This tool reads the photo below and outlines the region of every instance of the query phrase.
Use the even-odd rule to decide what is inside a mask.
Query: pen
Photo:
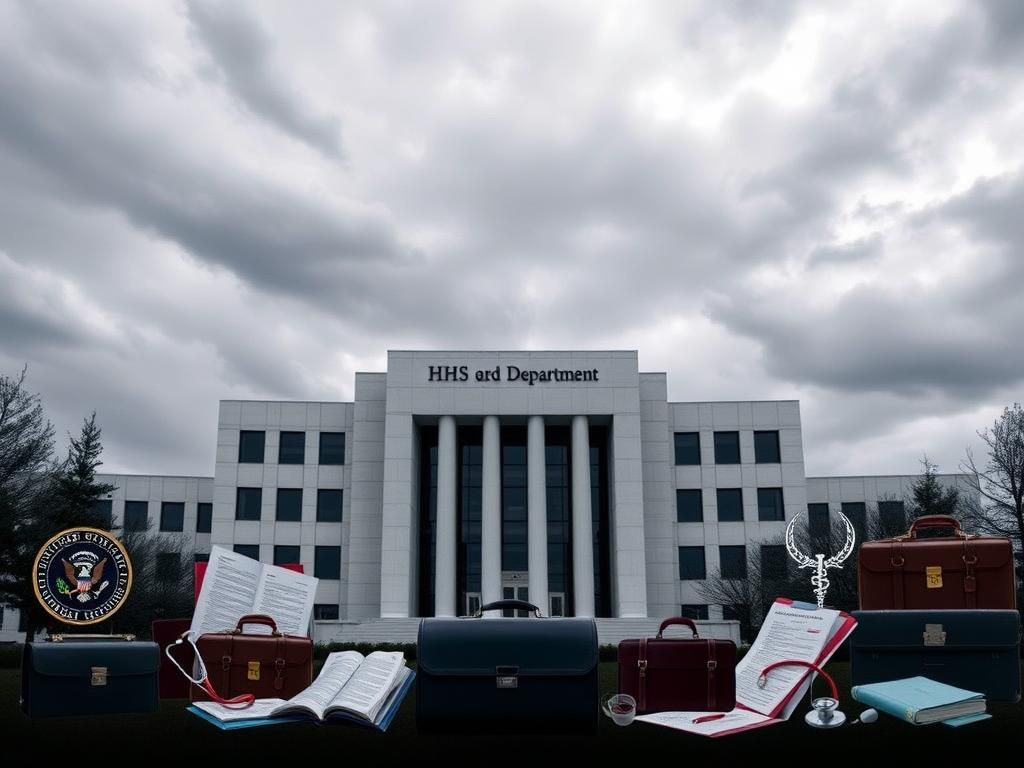
[[[699,724],[703,723],[717,720],[725,718],[727,714],[721,713],[719,714],[704,715],[692,719],[692,724]]]

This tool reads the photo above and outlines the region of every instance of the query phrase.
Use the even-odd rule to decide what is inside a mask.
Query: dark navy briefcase
[[[1015,703],[1021,699],[1019,646],[1020,638],[1019,613],[1015,610],[903,610],[856,611],[857,627],[850,638],[851,684],[858,685],[921,676],[967,690],[984,693],[989,702]]]
[[[86,716],[122,713],[152,713],[158,709],[158,691],[159,649],[156,643],[135,641],[132,636],[94,636],[54,635],[49,642],[27,642],[24,653],[22,675],[22,710],[31,717]]]
[[[599,710],[598,646],[595,622],[585,618],[542,618],[534,605],[512,599],[483,605],[476,617],[422,619],[419,629],[417,655],[417,722],[420,729],[435,731],[589,731],[596,727]],[[508,608],[533,611],[537,618],[478,618],[483,611]]]

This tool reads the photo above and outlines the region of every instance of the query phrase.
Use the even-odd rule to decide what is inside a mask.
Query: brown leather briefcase
[[[858,591],[861,610],[909,609],[932,610],[965,609],[1016,609],[1016,582],[1012,546],[1007,538],[983,537],[965,533],[957,520],[948,516],[934,515],[917,518],[906,534],[893,538],[867,542],[861,546],[858,559]],[[952,529],[950,536],[919,538],[918,532],[930,528]]]
[[[667,711],[731,711],[735,706],[735,680],[736,648],[732,640],[700,639],[693,621],[684,617],[673,617],[663,621],[655,638],[625,639],[618,645],[618,692],[632,696],[637,701],[637,713]],[[692,632],[692,638],[664,638],[663,634],[666,628],[673,625],[687,626]]]
[[[312,640],[307,637],[284,635],[277,631],[276,623],[271,616],[254,614],[241,617],[234,630],[201,635],[196,645],[208,673],[210,683],[221,697],[228,699],[244,694],[251,694],[257,698],[277,698],[288,699],[306,689],[312,683]],[[262,624],[271,628],[272,634],[245,634],[242,629],[245,624]],[[211,699],[200,686],[191,686],[193,701],[207,701]]]

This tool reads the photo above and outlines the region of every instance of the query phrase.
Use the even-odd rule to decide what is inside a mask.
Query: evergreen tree
[[[937,477],[937,466],[924,456],[921,462],[924,470],[920,477],[913,484],[909,501],[910,510],[912,517],[919,517],[927,515],[943,515],[956,517],[960,511],[961,504],[960,491],[957,487],[944,486]]]
[[[68,454],[56,483],[55,494],[56,509],[52,524],[57,525],[67,522],[63,527],[82,525],[106,529],[110,528],[110,520],[97,510],[97,502],[114,490],[116,486],[96,482],[96,469],[103,464],[100,458],[102,452],[101,429],[96,423],[96,415],[94,411],[88,419],[84,419],[79,438],[69,436]]]

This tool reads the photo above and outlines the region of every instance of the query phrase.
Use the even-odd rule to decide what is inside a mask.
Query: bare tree
[[[968,504],[963,516],[976,532],[1006,537],[1013,541],[1015,549],[1020,554],[1024,540],[1024,410],[1019,402],[1010,407],[1006,407],[991,427],[978,433],[986,446],[987,460],[982,468],[969,449],[960,469],[969,476],[969,484],[981,500],[981,504]]]

